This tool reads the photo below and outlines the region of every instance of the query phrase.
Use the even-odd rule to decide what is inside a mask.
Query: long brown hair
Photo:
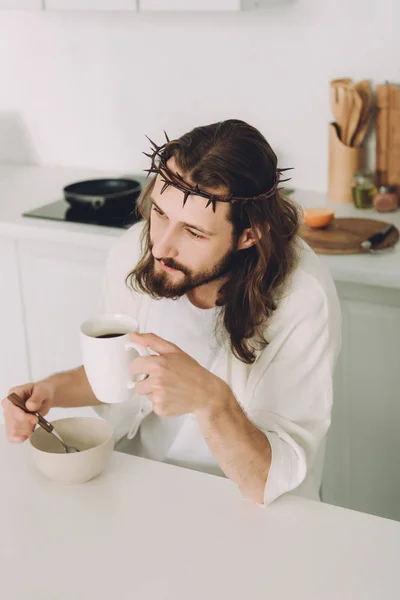
[[[266,325],[277,305],[277,291],[287,279],[295,265],[297,255],[294,243],[299,223],[298,207],[277,190],[269,199],[255,202],[231,204],[230,218],[236,239],[248,227],[255,233],[256,244],[250,248],[238,251],[227,282],[220,288],[217,305],[224,307],[220,317],[230,338],[231,349],[235,356],[245,363],[251,364],[255,361],[256,353],[268,344],[265,334]],[[167,159],[173,156],[182,175],[201,188],[214,188],[223,187],[236,196],[254,197],[273,188],[277,174],[277,157],[267,141],[257,129],[240,120],[229,120],[196,128],[176,140],[169,142],[165,149]],[[143,277],[152,261],[150,233],[150,196],[155,182],[154,178],[143,192],[138,202],[138,211],[146,222],[143,234],[143,256],[134,270],[128,275],[127,280],[132,287],[147,292]]]

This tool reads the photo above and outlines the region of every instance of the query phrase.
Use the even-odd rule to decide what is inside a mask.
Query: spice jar
[[[378,188],[378,192],[375,196],[373,200],[373,204],[376,209],[381,212],[388,212],[396,210],[398,207],[398,198],[395,192],[395,187],[383,185]]]
[[[371,208],[373,203],[373,198],[376,193],[376,188],[374,182],[372,173],[368,171],[363,172],[359,172],[355,173],[353,185],[352,189],[352,193],[353,201],[356,207],[362,209]]]

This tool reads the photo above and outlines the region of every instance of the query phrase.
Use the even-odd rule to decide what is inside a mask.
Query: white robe
[[[283,296],[266,329],[266,334],[269,344],[260,352],[252,366],[241,362],[233,354],[226,342],[210,370],[227,383],[248,417],[268,438],[272,451],[272,459],[264,495],[264,504],[268,505],[279,496],[293,490],[304,496],[317,499],[321,482],[325,440],[330,424],[333,395],[332,382],[334,368],[341,344],[341,315],[339,302],[332,278],[320,260],[306,244],[299,240],[299,263],[287,283]],[[157,302],[146,295],[133,291],[126,286],[125,278],[137,263],[141,254],[140,239],[143,223],[137,223],[120,238],[110,252],[105,272],[101,311],[127,314],[138,319],[140,333],[144,333],[150,307]],[[177,430],[172,444],[162,460],[201,471],[224,475],[201,434],[195,417],[188,415]],[[113,424],[118,450],[137,453],[137,434],[142,421],[152,412],[151,403],[146,397],[133,396],[130,402],[93,407],[98,414]],[[162,318],[168,319],[164,302]],[[180,322],[179,326],[184,334],[184,323]]]

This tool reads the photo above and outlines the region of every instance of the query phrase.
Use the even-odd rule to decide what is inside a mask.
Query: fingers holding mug
[[[134,379],[128,385],[129,389],[134,389],[138,395],[142,395],[147,392],[142,391],[138,391],[142,389],[141,387],[137,388],[137,386],[149,378],[150,375],[154,370],[155,365],[154,360],[156,357],[148,355],[147,357],[142,355],[133,360],[131,364],[129,370]]]

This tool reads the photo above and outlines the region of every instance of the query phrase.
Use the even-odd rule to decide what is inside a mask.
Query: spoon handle
[[[26,408],[25,403],[16,393],[12,393],[7,397],[13,404],[25,412],[29,414],[33,414],[38,418],[39,424],[43,429],[50,433],[53,431],[53,425],[49,422],[37,412],[30,411]]]

